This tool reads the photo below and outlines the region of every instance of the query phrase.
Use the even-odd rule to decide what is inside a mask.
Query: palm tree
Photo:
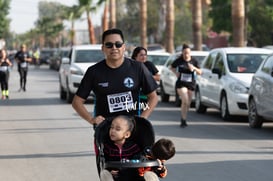
[[[166,8],[167,6],[166,23],[166,48],[167,52],[172,53],[174,52],[174,23],[175,19],[174,12],[174,0],[166,0],[168,1],[164,1],[167,3]]]
[[[115,28],[116,26],[116,0],[110,0],[110,5],[109,3],[110,9],[109,7],[110,11],[110,28]]]
[[[244,31],[245,13],[245,1],[243,0],[232,0],[232,32],[233,42],[233,46],[240,47],[241,47],[245,46],[244,37]]]
[[[192,0],[192,6],[191,4],[192,10],[192,19],[193,37],[193,43],[196,50],[202,50],[202,29],[201,31],[202,23],[202,1],[200,0]]]
[[[76,44],[75,35],[76,33],[74,23],[75,25],[75,20],[79,19],[81,16],[82,12],[80,8],[78,7],[80,6],[75,5],[70,8],[67,8],[65,12],[65,13],[67,16],[69,21],[71,21],[71,29],[69,34],[70,36],[71,44],[74,45]]]
[[[140,0],[140,13],[141,29],[141,46],[146,48],[147,46],[147,0]]]
[[[87,17],[88,27],[89,35],[90,43],[92,44],[96,44],[96,41],[94,29],[90,15],[91,10],[92,11],[95,11],[96,9],[96,7],[91,7],[93,1],[91,0],[78,0],[79,2],[79,6],[83,9],[85,10]]]

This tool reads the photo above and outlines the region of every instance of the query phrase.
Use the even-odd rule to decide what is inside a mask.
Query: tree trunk
[[[140,18],[141,26],[141,46],[145,48],[147,48],[147,0],[140,0],[140,16],[141,20]]]
[[[108,28],[109,30],[108,21],[108,11],[109,7],[108,9],[108,4],[106,0],[103,14],[102,24],[103,32],[107,30]]]
[[[243,0],[232,0],[232,25],[233,31],[232,29],[233,46],[238,47],[243,47],[245,46],[244,33],[245,12],[245,6],[244,8],[245,1]]]
[[[202,50],[202,28],[201,30],[202,24],[202,1],[200,0],[193,0],[191,1],[192,3],[192,19],[193,37],[193,41],[194,49],[197,50]]]
[[[116,0],[110,0],[110,28],[115,28],[116,26]]]
[[[174,0],[166,0],[167,6],[166,23],[166,51],[170,53],[173,53],[174,51],[174,22],[175,18],[174,13]]]
[[[90,44],[96,44],[96,40],[95,36],[94,29],[91,19],[90,14],[89,16],[89,12],[87,12],[88,27],[89,34]]]

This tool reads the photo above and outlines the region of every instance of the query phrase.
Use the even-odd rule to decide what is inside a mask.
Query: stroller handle
[[[159,164],[157,160],[151,160],[139,161],[138,159],[138,163],[136,160],[126,160],[125,162],[121,161],[109,161],[105,163],[105,168],[131,168],[148,167],[152,167],[159,166]]]

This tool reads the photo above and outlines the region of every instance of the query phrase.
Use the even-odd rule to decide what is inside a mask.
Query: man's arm
[[[155,91],[151,92],[151,93],[147,95],[148,99],[148,104],[149,108],[145,110],[141,113],[141,117],[145,118],[146,119],[148,118],[153,111],[156,106],[158,102],[158,97],[156,91]]]
[[[75,95],[72,102],[72,106],[77,113],[84,119],[91,124],[98,124],[102,122],[105,118],[101,116],[93,117],[91,115],[86,108],[84,104],[85,103],[85,99],[82,98],[76,95]]]

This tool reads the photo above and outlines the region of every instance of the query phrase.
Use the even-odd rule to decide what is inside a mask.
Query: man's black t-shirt
[[[76,93],[80,98],[86,99],[89,95],[92,90],[95,95],[95,109],[94,116],[99,115],[106,117],[114,116],[122,114],[129,115],[137,115],[138,109],[138,103],[139,99],[140,87],[144,94],[148,94],[157,89],[158,86],[151,75],[151,74],[145,66],[145,65],[137,61],[126,58],[124,58],[124,62],[120,67],[116,68],[110,68],[106,63],[106,59],[99,62],[93,66],[89,67],[84,76],[78,89]]]

